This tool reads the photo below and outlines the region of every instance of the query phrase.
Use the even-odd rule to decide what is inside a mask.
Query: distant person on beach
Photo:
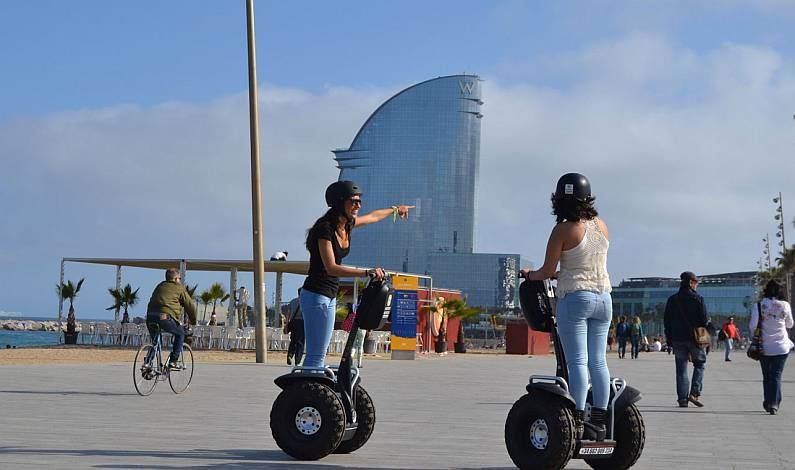
[[[247,326],[247,312],[248,306],[249,294],[245,286],[241,286],[237,292],[237,305],[238,327],[243,328]]]
[[[638,355],[642,339],[644,338],[644,330],[642,325],[641,320],[638,316],[635,316],[632,323],[629,327],[630,338],[631,346],[631,359],[638,359]]]
[[[325,214],[318,219],[308,231],[306,239],[306,248],[310,254],[309,271],[299,298],[304,320],[306,343],[306,353],[303,367],[324,367],[326,354],[331,338],[335,321],[336,297],[339,287],[339,277],[353,277],[372,276],[378,279],[383,279],[385,274],[383,268],[356,268],[340,264],[351,248],[351,233],[353,229],[384,220],[391,215],[394,221],[408,218],[410,210],[416,206],[398,205],[383,209],[378,209],[364,215],[358,214],[363,202],[361,189],[352,181],[337,181],[328,186],[325,193],[325,200],[329,208]]]
[[[795,346],[788,336],[787,328],[793,328],[793,317],[790,304],[782,299],[782,286],[772,279],[766,284],[763,295],[764,297],[756,308],[752,310],[749,326],[752,332],[757,328],[761,328],[762,348],[763,355],[760,361],[763,379],[763,408],[771,415],[777,414],[782,400],[781,383],[784,367],[791,349]]]
[[[175,367],[180,356],[181,356],[186,333],[185,329],[181,326],[179,320],[182,316],[183,307],[188,314],[190,325],[196,325],[196,311],[190,295],[182,284],[180,271],[174,268],[168,268],[165,274],[165,280],[154,289],[147,308],[147,324],[151,337],[155,338],[156,330],[148,324],[156,323],[162,331],[173,334],[173,344],[170,363]]]
[[[610,387],[610,377],[606,357],[607,336],[612,314],[611,284],[607,270],[607,257],[609,246],[608,226],[598,216],[589,180],[583,174],[567,173],[559,179],[551,199],[556,224],[549,237],[544,264],[536,271],[522,270],[522,276],[529,280],[543,280],[555,277],[558,265],[560,269],[557,282],[557,326],[565,357],[568,361],[569,391],[576,403],[575,418],[577,439],[604,440]],[[594,399],[589,421],[585,422],[585,406],[590,374]]]
[[[626,350],[626,344],[629,338],[629,326],[626,322],[626,316],[619,316],[619,322],[616,327],[616,337],[618,345],[617,348],[619,358],[624,358]]]
[[[734,345],[734,341],[740,341],[740,336],[738,330],[734,322],[734,317],[731,315],[721,329],[719,335],[719,340],[722,338],[725,348],[725,361],[731,361],[730,355]]]
[[[694,273],[687,271],[680,274],[680,287],[678,292],[668,298],[664,313],[664,326],[667,345],[673,347],[675,357],[677,401],[680,407],[688,407],[688,401],[699,407],[704,406],[700,399],[703,386],[704,369],[707,356],[705,348],[698,347],[694,338],[694,327],[706,327],[708,320],[705,304],[702,296],[696,292],[700,281]],[[692,383],[688,378],[688,361],[693,363]]]
[[[304,330],[304,322],[299,299],[302,290],[300,287],[298,290],[299,297],[294,298],[289,303],[287,316],[285,319],[285,333],[290,333],[290,341],[287,354],[287,364],[292,365],[294,357],[296,367],[300,364],[303,356],[305,335]]]

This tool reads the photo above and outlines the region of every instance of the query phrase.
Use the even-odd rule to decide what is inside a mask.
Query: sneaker
[[[682,408],[687,408],[688,406],[688,400],[686,399],[684,400],[679,400],[678,403],[679,407]]]
[[[698,407],[703,407],[704,405],[700,400],[700,396],[695,395],[691,393],[688,397],[688,401],[692,403]]]
[[[732,360],[728,358],[724,360],[726,361],[724,362],[731,362]]]
[[[776,407],[769,407],[768,410],[769,414],[772,415],[776,415],[778,410]]]
[[[289,356],[287,356],[287,365],[292,365],[292,358]]]
[[[168,365],[168,369],[171,371],[179,371],[183,370],[183,368],[178,361],[174,361],[170,360]]]

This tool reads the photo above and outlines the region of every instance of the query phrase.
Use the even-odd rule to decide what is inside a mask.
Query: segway
[[[577,440],[574,416],[575,402],[568,389],[568,371],[565,357],[558,333],[552,302],[554,291],[549,281],[524,281],[520,287],[520,301],[523,313],[531,329],[550,333],[557,363],[555,376],[541,375],[531,375],[526,389],[528,393],[515,402],[507,417],[505,427],[505,441],[508,452],[515,465],[522,470],[554,470],[563,469],[571,458],[583,458],[589,466],[597,470],[623,470],[632,467],[640,457],[645,443],[645,427],[643,419],[635,403],[641,399],[641,393],[620,378],[610,378],[610,394],[607,411],[606,436],[604,440]],[[585,408],[586,420],[590,415],[593,397],[589,389]]]
[[[279,447],[287,454],[299,460],[318,460],[332,453],[349,453],[358,449],[366,443],[374,430],[375,420],[375,409],[372,399],[361,384],[361,376],[351,357],[358,329],[372,330],[382,327],[388,316],[387,307],[390,303],[391,287],[388,280],[379,281],[372,278],[364,290],[338,367],[296,367],[289,373],[276,378],[274,382],[283,390],[273,403],[270,416],[270,425],[273,437]]]

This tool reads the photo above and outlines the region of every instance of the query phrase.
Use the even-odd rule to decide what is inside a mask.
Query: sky
[[[292,261],[309,257],[302,245],[306,229],[324,210],[323,189],[338,176],[331,149],[348,147],[364,121],[382,102],[410,85],[439,76],[471,72],[483,78],[483,112],[475,251],[517,253],[539,265],[552,224],[548,199],[559,176],[574,170],[590,177],[599,212],[610,227],[609,271],[614,284],[631,277],[670,276],[687,269],[700,274],[755,270],[768,233],[777,256],[774,196],[783,193],[786,243],[795,242],[795,157],[795,46],[792,39],[795,3],[783,0],[669,1],[562,1],[558,2],[449,0],[388,2],[295,0],[286,2],[258,0],[255,6],[260,113],[265,255],[288,249]],[[245,1],[23,1],[3,1],[0,12],[0,311],[30,316],[57,316],[60,260],[65,257],[248,259],[252,258]],[[77,318],[108,318],[115,268],[67,264],[66,279],[87,278],[76,302]],[[140,288],[141,303],[131,313],[142,316],[151,290],[163,276],[160,272],[127,268],[122,280]],[[188,273],[188,284],[228,283],[228,276],[217,273]],[[284,297],[288,300],[303,279],[287,275]],[[266,276],[266,301],[273,302],[273,277]],[[241,275],[241,283],[252,286],[251,275]]]

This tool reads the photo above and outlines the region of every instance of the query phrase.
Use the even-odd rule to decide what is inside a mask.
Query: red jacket
[[[731,323],[727,323],[723,325],[723,330],[727,337],[727,338],[732,339],[739,339],[739,335],[735,324]]]

